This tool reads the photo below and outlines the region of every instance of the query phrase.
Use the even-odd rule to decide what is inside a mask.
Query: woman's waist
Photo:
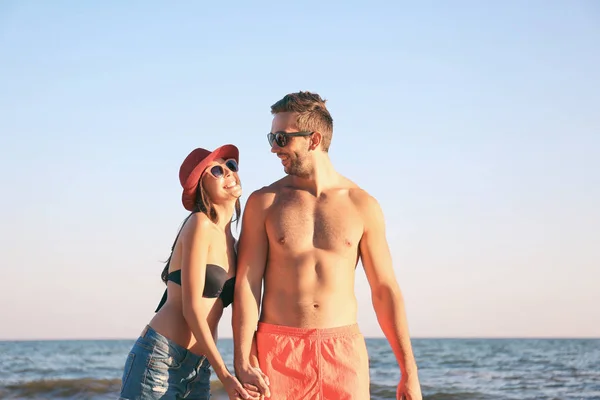
[[[178,346],[186,350],[191,351],[199,355],[203,355],[200,350],[203,346],[197,340],[190,327],[183,315],[180,309],[176,310],[166,305],[152,319],[148,325],[152,329]],[[207,318],[207,323],[214,340],[216,340],[217,334],[218,320],[211,321],[211,318]]]

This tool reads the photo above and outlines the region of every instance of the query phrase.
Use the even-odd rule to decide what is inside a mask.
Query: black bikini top
[[[220,266],[212,264],[207,264],[206,266],[205,283],[203,293],[203,297],[208,298],[220,298],[225,308],[233,302],[235,282],[235,276],[231,278],[227,279],[227,272]],[[181,270],[179,269],[168,274],[167,280],[175,283],[181,286]],[[165,289],[163,296],[155,312],[157,312],[163,306],[167,299],[167,290]]]
[[[235,283],[235,276],[231,278],[227,279],[227,271],[218,265],[210,264],[206,265],[205,283],[203,293],[203,297],[208,298],[220,298],[225,308],[233,302]],[[171,281],[181,286],[181,270],[177,270],[169,273],[167,277],[167,281]],[[167,300],[167,288],[165,291],[160,302],[155,311],[157,313]],[[172,246],[172,253],[176,243],[182,228],[175,239]],[[192,214],[190,214],[183,223],[185,223]],[[167,265],[167,267],[170,263],[170,257]]]

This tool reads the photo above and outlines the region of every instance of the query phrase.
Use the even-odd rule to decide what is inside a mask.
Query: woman
[[[155,315],[143,331],[131,350],[126,361],[122,379],[121,399],[210,399],[210,365],[217,375],[231,399],[249,398],[249,394],[228,370],[216,346],[217,328],[223,311],[233,300],[236,261],[235,240],[230,230],[234,212],[237,221],[240,215],[241,186],[237,172],[238,168],[239,151],[234,145],[225,145],[211,152],[201,148],[193,150],[184,161],[180,168],[179,177],[183,189],[182,200],[184,207],[192,213],[185,220],[172,248],[172,252],[162,273],[162,278],[167,287]]]

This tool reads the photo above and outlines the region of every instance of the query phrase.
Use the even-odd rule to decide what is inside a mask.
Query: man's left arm
[[[361,209],[364,221],[364,230],[360,245],[361,260],[371,289],[372,301],[378,322],[394,353],[400,368],[402,376],[400,386],[409,393],[403,393],[407,398],[420,399],[421,397],[416,363],[412,349],[403,297],[395,276],[390,252],[386,237],[384,216],[380,206],[374,198],[365,194]]]

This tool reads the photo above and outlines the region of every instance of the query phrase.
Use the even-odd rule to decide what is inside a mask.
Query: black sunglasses
[[[214,165],[209,171],[211,175],[212,175],[216,178],[219,178],[225,175],[225,171],[222,165]],[[227,168],[232,172],[238,172],[238,166],[237,162],[233,159],[228,159],[224,164],[226,168]]]
[[[305,132],[284,132],[268,133],[267,135],[268,141],[270,146],[273,147],[273,143],[275,143],[282,148],[286,146],[289,142],[288,138],[291,137],[310,136],[315,132],[309,132],[303,131]]]

